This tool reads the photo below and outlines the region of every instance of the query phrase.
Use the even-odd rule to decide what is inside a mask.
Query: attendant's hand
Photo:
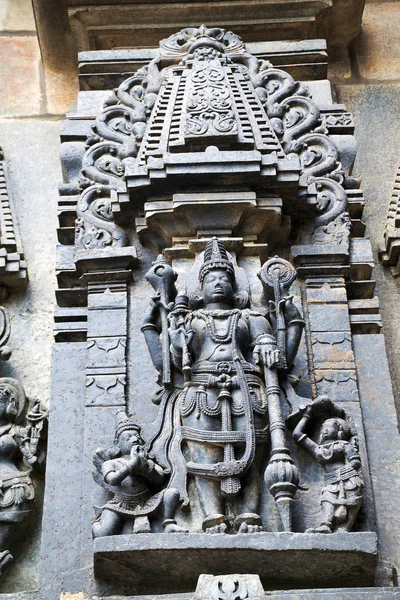
[[[129,470],[131,474],[140,473],[145,472],[147,468],[147,454],[143,446],[137,445],[133,446],[130,454],[130,460],[128,464]]]

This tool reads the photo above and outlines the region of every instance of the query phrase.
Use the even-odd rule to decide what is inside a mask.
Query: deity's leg
[[[203,526],[203,530],[210,533],[223,533],[227,528],[225,513],[225,502],[221,492],[220,480],[208,478],[200,476],[195,476],[195,483],[200,505],[204,516]],[[187,453],[190,461],[203,464],[212,464],[221,461],[222,457],[222,452],[220,448],[215,448],[195,442],[187,442]]]
[[[235,500],[237,515],[235,519],[235,527],[239,533],[256,533],[264,530],[262,524],[259,514],[259,510],[261,487],[262,478],[261,471],[266,459],[266,445],[259,444],[256,448],[254,459],[252,465],[241,480],[242,488],[240,493]]]
[[[344,523],[341,523],[336,529],[337,532],[348,531],[352,531],[356,518],[360,508],[361,502],[359,504],[352,506],[348,506],[347,509],[347,517]]]
[[[306,530],[306,533],[332,533],[332,524],[334,516],[334,505],[330,502],[323,501],[325,502],[321,502],[321,507],[322,513],[320,525],[315,528],[310,528]]]
[[[122,528],[124,521],[122,517],[118,514],[113,511],[108,510],[104,509],[99,520],[94,522],[92,529],[93,535],[94,538],[113,535],[117,535],[121,533]]]

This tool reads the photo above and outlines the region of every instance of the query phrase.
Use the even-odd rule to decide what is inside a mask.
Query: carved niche
[[[352,118],[343,106],[318,99],[315,85],[295,81],[289,73],[251,55],[239,37],[225,30],[203,26],[185,29],[161,42],[157,57],[114,89],[93,124],[78,166],[69,164],[73,177],[61,188],[58,275],[57,342],[85,342],[85,452],[94,457],[94,483],[85,478],[86,498],[96,497],[96,510],[85,507],[88,531],[92,526],[95,578],[107,581],[114,595],[126,589],[126,571],[135,572],[127,581],[136,594],[176,591],[176,578],[185,592],[201,573],[257,573],[272,586],[282,586],[282,553],[297,552],[292,569],[284,574],[294,586],[327,585],[357,585],[372,581],[376,550],[370,482],[352,337],[356,333],[379,333],[380,323],[373,292],[371,248],[361,221],[363,202],[359,179],[351,175],[354,147]],[[236,579],[213,584],[214,597],[246,597],[246,583]],[[324,554],[327,543],[338,568],[324,579],[308,551]],[[193,566],[189,573],[179,566],[181,547]],[[159,561],[166,574],[158,584]],[[146,549],[146,570],[139,549]],[[347,552],[349,535],[355,551]]]

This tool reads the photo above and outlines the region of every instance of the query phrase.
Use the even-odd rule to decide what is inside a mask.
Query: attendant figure
[[[179,504],[180,496],[178,490],[172,488],[166,489],[160,489],[165,485],[166,477],[164,471],[156,462],[150,459],[145,449],[145,443],[141,436],[140,428],[122,411],[117,416],[117,424],[114,445],[106,451],[98,449],[94,457],[94,462],[96,469],[94,476],[96,482],[109,491],[114,492],[114,497],[101,508],[98,516],[93,525],[93,537],[116,535],[123,533],[147,533],[151,532],[150,518],[162,511],[163,516],[162,528],[165,533],[175,533],[186,532],[184,528],[178,526],[175,520],[175,514]]]
[[[303,409],[301,418],[293,433],[293,437],[297,444],[305,448],[325,470],[324,486],[321,492],[321,519],[316,528],[307,529],[306,533],[329,533],[345,531],[351,531],[362,503],[364,486],[357,440],[342,410],[337,408],[327,397],[322,396]],[[333,416],[324,420],[321,427],[319,443],[315,442],[307,433],[311,420],[321,415],[321,409],[340,412],[343,416]]]
[[[6,547],[16,530],[17,524],[27,519],[31,514],[35,491],[30,475],[33,468],[40,468],[44,455],[38,445],[41,435],[46,415],[41,409],[39,401],[34,402],[25,418],[26,423],[21,425],[22,415],[27,403],[24,391],[21,385],[17,380],[10,378],[0,378],[0,550],[0,577],[5,567],[14,559]]]

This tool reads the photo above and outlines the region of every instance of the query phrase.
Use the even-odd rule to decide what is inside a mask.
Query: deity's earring
[[[243,309],[247,307],[249,299],[249,294],[245,291],[237,291],[233,296],[233,304],[235,308]]]
[[[17,414],[16,399],[12,396],[11,395],[6,412],[11,417],[15,417]]]

